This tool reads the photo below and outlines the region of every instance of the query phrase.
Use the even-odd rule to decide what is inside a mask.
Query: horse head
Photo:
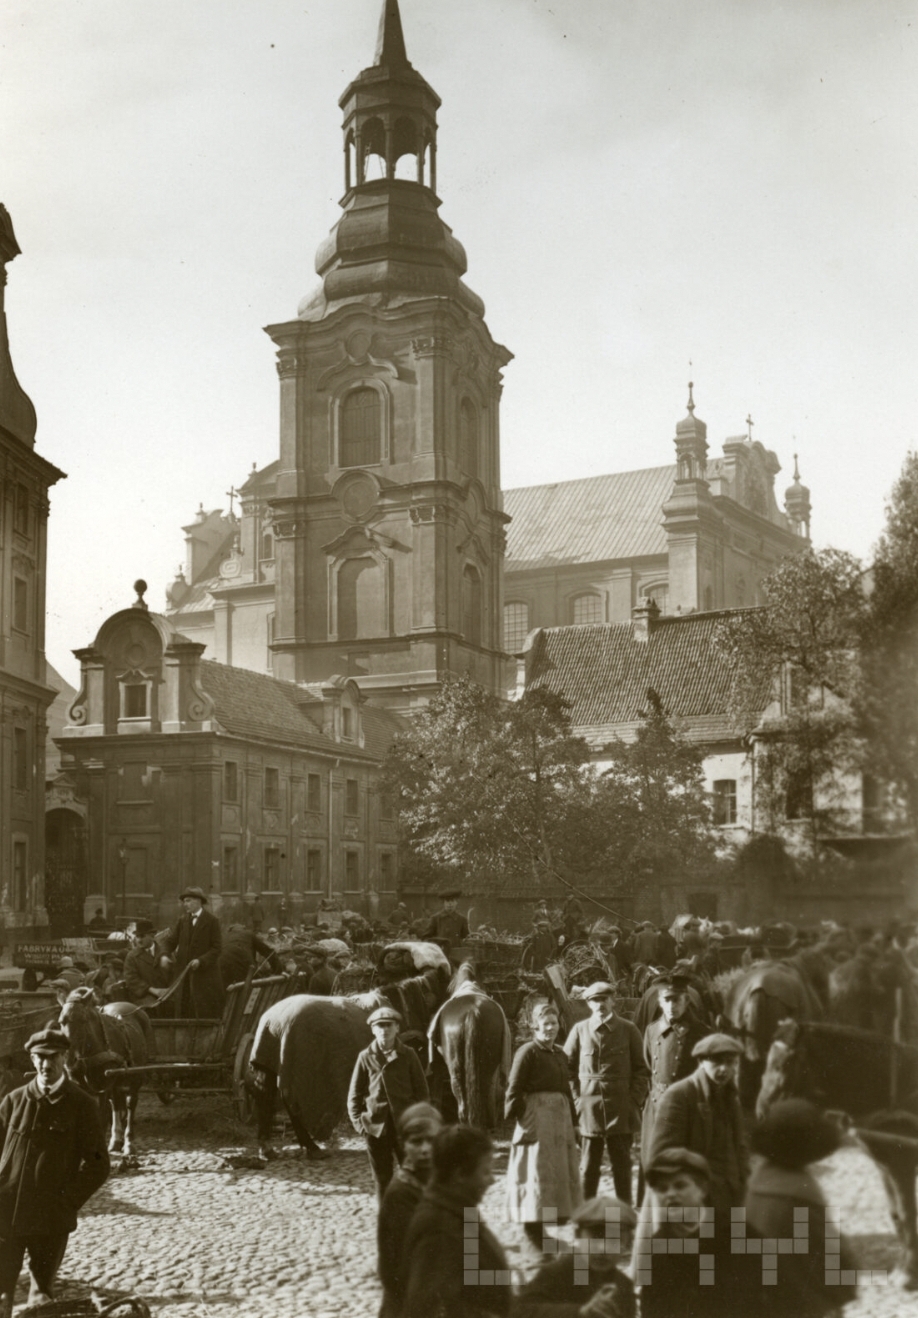
[[[761,1120],[772,1106],[780,1100],[793,1097],[811,1097],[810,1085],[804,1041],[805,1025],[790,1018],[779,1023],[770,1046],[755,1109],[757,1118]]]
[[[95,1005],[93,987],[81,986],[71,991],[61,1009],[58,1022],[70,1045],[71,1053],[76,1057],[87,1058],[105,1050],[105,1033],[100,1013]]]

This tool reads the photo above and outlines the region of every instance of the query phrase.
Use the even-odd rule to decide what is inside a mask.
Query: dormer
[[[368,699],[362,694],[355,680],[334,674],[321,688],[322,702],[322,728],[324,733],[334,741],[362,748],[366,745],[361,715],[361,707]]]

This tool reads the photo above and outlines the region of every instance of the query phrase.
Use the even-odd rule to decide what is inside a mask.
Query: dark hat
[[[596,981],[585,989],[582,996],[585,1001],[608,996],[614,996],[615,992],[615,985],[607,981]]]
[[[462,897],[462,893],[460,889],[450,889],[442,891],[441,895],[442,900],[457,900]]]
[[[52,1028],[48,1028],[32,1035],[28,1040],[25,1046],[25,1051],[42,1055],[55,1055],[69,1050],[69,1044],[67,1037],[62,1031]]]
[[[179,899],[182,900],[187,897],[197,898],[203,903],[207,903],[208,899],[204,891],[199,887],[192,886],[184,888],[179,895]]]
[[[732,1036],[722,1033],[713,1033],[706,1036],[694,1045],[692,1056],[700,1059],[721,1056],[739,1056],[743,1051],[742,1045]]]
[[[750,1140],[753,1151],[784,1167],[798,1169],[809,1163],[820,1161],[836,1151],[841,1141],[839,1129],[815,1105],[804,1099],[792,1098],[777,1102],[753,1130]]]
[[[370,1026],[387,1022],[393,1022],[399,1025],[403,1024],[403,1017],[396,1009],[390,1006],[381,1006],[373,1011],[367,1018],[367,1022]]]
[[[687,976],[674,972],[666,972],[655,977],[651,983],[653,987],[660,989],[668,988],[680,993],[687,992],[690,985],[690,982]]]
[[[687,1173],[700,1183],[709,1186],[711,1181],[711,1171],[708,1162],[702,1155],[682,1147],[671,1147],[658,1154],[645,1170],[645,1178],[648,1185],[655,1189],[661,1179],[670,1177],[680,1172]]]
[[[398,1120],[398,1129],[401,1136],[406,1139],[415,1134],[425,1134],[436,1135],[444,1125],[443,1120],[438,1110],[431,1104],[424,1102],[419,1102],[410,1106],[403,1112]]]
[[[619,1214],[618,1219],[622,1226],[633,1227],[637,1224],[637,1215],[631,1206],[613,1196],[602,1195],[587,1200],[571,1213],[571,1221],[577,1225],[597,1223],[604,1223],[615,1218],[607,1219],[607,1214],[617,1209]]]

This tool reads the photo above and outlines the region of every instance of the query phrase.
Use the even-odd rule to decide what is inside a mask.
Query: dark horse
[[[133,1152],[133,1124],[141,1083],[137,1078],[122,1082],[114,1072],[118,1068],[145,1065],[155,1055],[155,1042],[152,1027],[144,1012],[129,1003],[114,1004],[100,1011],[94,1003],[92,988],[77,988],[69,995],[60,1012],[59,1023],[69,1042],[74,1078],[80,1085],[107,1105],[111,1114],[110,1152],[122,1152],[129,1157]]]
[[[918,1047],[896,1043],[873,1032],[827,1022],[786,1021],[779,1025],[769,1052],[755,1113],[761,1118],[780,1098],[805,1097],[825,1108],[842,1111],[856,1123],[858,1136],[880,1169],[900,1249],[900,1275],[906,1289],[918,1289],[918,1228],[916,1224],[916,1173],[918,1169]]]
[[[366,1021],[370,1012],[380,1005],[393,1005],[403,1016],[405,1031],[424,1036],[430,1020],[445,997],[450,971],[449,962],[439,948],[424,943],[405,945],[427,967],[420,973],[368,992],[344,996],[293,995],[272,1005],[259,1019],[250,1057],[247,1085],[255,1110],[259,1152],[266,1156],[275,1112],[278,1087],[298,1141],[312,1159],[326,1156],[315,1140],[327,1138],[345,1113],[348,1088],[357,1056],[372,1040],[372,1032]]]
[[[432,1022],[429,1030],[435,1097],[440,1098],[445,1117],[450,1117],[448,1095],[454,1101],[459,1122],[485,1129],[494,1128],[502,1119],[503,1095],[508,1077],[512,1050],[509,1026],[502,1008],[475,982],[473,966],[466,962],[459,968],[450,986],[450,995]]]

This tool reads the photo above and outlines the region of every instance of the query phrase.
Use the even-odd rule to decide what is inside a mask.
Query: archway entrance
[[[52,931],[59,936],[80,936],[83,932],[83,910],[87,887],[87,871],[84,821],[76,811],[58,807],[47,812],[45,818],[45,902]]]

